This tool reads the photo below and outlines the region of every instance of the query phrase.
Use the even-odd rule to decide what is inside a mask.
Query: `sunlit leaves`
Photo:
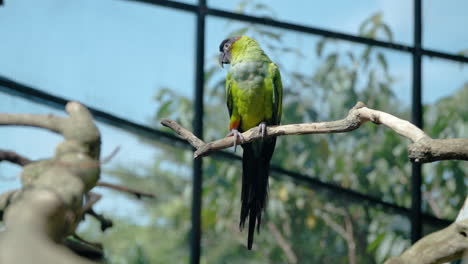
[[[383,35],[382,38],[389,41],[393,41],[393,34],[390,28],[387,24],[385,24],[383,19],[383,15],[381,12],[377,12],[362,22],[359,28],[359,35],[369,38],[374,39],[378,38],[380,33]]]

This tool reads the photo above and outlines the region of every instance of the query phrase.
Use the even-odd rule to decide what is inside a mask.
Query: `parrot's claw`
[[[241,143],[245,142],[244,141],[244,138],[240,132],[236,129],[232,129],[227,136],[230,137],[228,136],[233,136],[234,142],[234,152],[236,152],[237,144],[237,142],[238,138]]]
[[[258,127],[259,127],[259,132],[261,135],[263,139],[266,136],[267,128],[266,122],[261,122]]]

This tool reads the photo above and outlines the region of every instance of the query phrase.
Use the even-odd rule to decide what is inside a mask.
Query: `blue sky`
[[[192,14],[149,5],[118,0],[5,0],[5,5],[0,8],[0,75],[31,85],[57,95],[76,100],[140,123],[148,124],[157,107],[152,98],[159,88],[168,87],[191,98],[194,81],[194,48],[195,18]],[[373,13],[382,10],[385,20],[393,30],[396,43],[412,44],[412,1],[407,0],[317,1],[295,1],[273,0],[267,2],[275,11],[279,19],[349,33],[356,33],[361,22]],[[467,19],[468,0],[425,0],[424,5],[424,47],[454,53],[468,48]],[[468,67],[461,68],[459,64],[437,59],[423,59],[424,102],[429,103],[451,94],[468,79]],[[16,150],[34,159],[51,156],[53,147],[61,138],[46,132],[30,129],[1,127],[0,132],[0,148]],[[103,136],[103,156],[110,152],[119,144],[122,149],[112,164],[123,163],[135,167],[139,164],[150,164],[155,150],[139,144],[134,136],[107,126],[99,125]],[[411,71],[411,59],[409,55],[386,50],[391,71],[399,79],[394,89],[403,101],[410,101]],[[219,42],[226,36],[227,21],[216,18],[207,18],[207,61],[211,62],[212,55],[216,53]],[[0,112],[23,112],[44,113],[55,112],[50,109],[16,98],[0,94]],[[10,165],[0,163],[0,176],[10,180],[2,181],[0,192],[19,185],[14,177],[20,170]],[[284,40],[298,47],[312,47],[319,37],[295,33],[288,33]],[[285,67],[313,68],[318,63],[311,58],[302,62],[285,59]],[[237,1],[208,0],[213,7],[235,10]],[[109,200],[102,205],[112,211],[115,203]],[[351,44],[342,43],[345,48],[355,47]]]

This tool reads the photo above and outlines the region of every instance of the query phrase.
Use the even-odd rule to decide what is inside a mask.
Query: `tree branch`
[[[348,248],[348,262],[351,264],[356,264],[356,243],[354,239],[354,234],[352,225],[352,221],[349,215],[343,210],[342,214],[340,213],[343,217],[346,226],[343,227],[331,218],[327,213],[323,212],[320,215],[326,224],[345,240]],[[333,212],[339,211],[337,210],[329,210],[325,207],[324,209]]]
[[[155,195],[151,193],[144,192],[130,188],[129,188],[125,186],[115,184],[104,182],[98,182],[96,185],[96,186],[105,187],[116,190],[121,192],[125,192],[135,196],[137,199],[141,199],[143,197],[151,198],[155,198]]]
[[[134,195],[137,199],[141,199],[142,197],[155,198],[155,195],[150,193],[144,192],[130,188],[120,185],[104,182],[98,182],[95,186],[107,187],[119,191],[128,193]],[[0,161],[8,161],[12,163],[16,164],[20,166],[25,166],[33,162],[33,161],[15,152],[11,151],[0,150]],[[91,162],[91,164],[86,164],[87,168],[93,167],[97,167],[109,161],[119,150],[118,146],[111,154],[103,159],[99,162]],[[66,166],[66,163],[62,163],[62,165]],[[54,164],[59,166],[59,163]]]
[[[464,254],[468,249],[468,195],[465,202],[455,222],[446,228],[428,235],[418,241],[400,256],[391,258],[386,261],[385,264],[436,264],[448,262],[462,258]]]
[[[63,125],[66,118],[62,117],[58,117],[53,115],[47,115],[25,114],[18,114],[0,113],[0,126],[4,125],[15,126],[29,126],[47,129],[53,132],[61,134],[63,133],[64,126]]]
[[[90,208],[86,213],[92,216],[97,220],[100,222],[100,227],[102,232],[103,232],[107,229],[113,226],[113,222],[102,215],[97,213],[92,209],[94,208]]]
[[[0,125],[11,125],[30,126],[44,128],[63,135],[64,139],[56,148],[54,158],[29,163],[24,168],[21,175],[23,188],[0,196],[0,209],[6,229],[0,233],[0,263],[15,263],[19,264],[34,263],[64,263],[77,264],[94,263],[75,254],[63,245],[63,241],[75,231],[76,227],[81,220],[80,215],[83,195],[89,191],[97,182],[100,172],[100,168],[86,166],[87,164],[99,162],[101,140],[99,132],[89,111],[82,105],[76,102],[71,102],[66,105],[67,117],[57,117],[50,115],[28,115],[0,114]]]
[[[383,124],[400,135],[407,138],[413,142],[409,147],[409,157],[413,162],[423,163],[449,159],[468,160],[468,139],[433,139],[428,136],[420,129],[411,123],[387,113],[366,107],[364,103],[358,102],[349,112],[347,116],[343,119],[335,121],[284,125],[267,127],[267,137],[275,137],[289,135],[340,133],[349,132],[357,129],[363,124],[370,121],[376,124]],[[191,132],[172,120],[162,120],[162,125],[170,128],[191,144],[196,150],[194,154],[194,158],[206,156],[213,152],[233,146],[234,142],[232,137],[228,137],[210,142],[206,143],[197,137]],[[242,133],[244,140],[236,144],[249,143],[262,137],[256,127]]]
[[[298,263],[298,259],[292,248],[291,244],[287,241],[281,233],[273,222],[269,222],[268,225],[269,230],[271,231],[276,240],[278,244],[285,254],[288,260],[288,263],[293,264],[294,264]]]
[[[24,166],[32,162],[32,161],[25,157],[20,155],[15,152],[11,151],[4,151],[0,150],[0,162],[3,161],[8,161],[12,163],[16,164],[20,166]]]

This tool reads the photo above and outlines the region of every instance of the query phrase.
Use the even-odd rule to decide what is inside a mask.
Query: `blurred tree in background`
[[[380,263],[389,256],[400,254],[409,244],[409,218],[350,199],[342,194],[295,184],[283,175],[273,174],[270,183],[269,203],[264,223],[251,251],[246,250],[246,232],[239,232],[241,164],[215,156],[204,158],[202,229],[202,263]],[[366,46],[353,46],[333,39],[323,38],[314,45],[299,49],[284,41],[284,31],[251,24],[239,26],[227,25],[231,32],[228,36],[245,34],[257,39],[281,70],[284,82],[283,124],[339,119],[359,100],[371,107],[410,120],[409,104],[398,99],[392,88],[398,85],[398,76],[393,75],[382,49]],[[142,141],[142,144],[152,144],[158,149],[153,166],[144,168],[118,167],[107,171],[124,184],[156,193],[157,201],[144,201],[145,214],[143,221],[136,221],[130,217],[117,219],[112,217],[116,225],[104,234],[96,233],[96,222],[83,231],[85,238],[103,240],[108,260],[113,263],[187,263],[189,255],[192,152],[162,143]],[[279,138],[273,161],[275,165],[408,207],[410,206],[410,178],[411,164],[407,157],[406,146],[408,142],[392,131],[379,126],[367,125],[358,130],[348,134],[292,136]],[[468,168],[466,162],[444,161],[424,166],[424,194],[429,203],[424,203],[424,210],[443,218],[454,218],[466,194],[466,175]],[[460,137],[468,128],[468,109],[460,107],[468,100],[468,82],[452,96],[425,107],[425,130],[431,137],[440,138]],[[216,51],[208,51],[210,56],[205,73],[205,137],[207,141],[223,137],[228,133],[228,115],[225,103],[224,79],[226,72],[218,68]],[[165,118],[176,120],[185,127],[191,127],[192,113],[192,101],[170,89],[161,89],[155,97],[159,106],[154,117],[154,124]],[[375,13],[363,21],[358,34],[370,38],[383,37],[389,41],[393,40],[391,28],[384,22],[382,13]],[[292,60],[315,60],[321,62],[317,68],[288,69],[284,65],[285,56]],[[251,7],[268,16],[274,17],[274,11],[267,6],[244,0],[239,6],[239,12]]]

